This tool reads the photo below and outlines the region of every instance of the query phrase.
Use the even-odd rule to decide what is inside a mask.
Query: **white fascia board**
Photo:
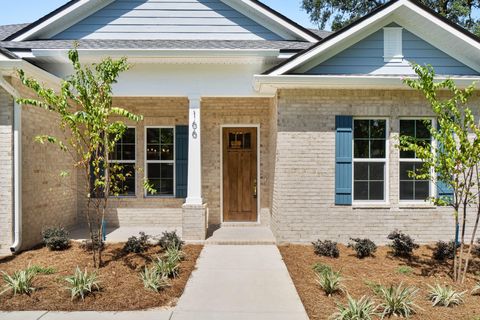
[[[283,19],[255,3],[248,0],[220,0],[229,6],[239,11],[259,24],[264,26],[271,31],[280,35],[292,35],[296,37],[312,43],[318,42],[319,40],[295,26],[289,23]],[[250,12],[255,13],[253,16]],[[259,16],[255,16],[256,13]]]
[[[33,39],[37,35],[41,34],[48,38],[57,34],[63,31],[71,26],[87,17],[92,12],[100,9],[113,2],[115,0],[82,0],[72,5],[46,20],[41,23],[37,26],[13,39],[12,41],[24,41]]]
[[[271,93],[272,89],[303,88],[341,89],[398,89],[409,90],[410,88],[404,84],[403,79],[408,78],[415,78],[413,77],[387,76],[366,76],[322,75],[282,75],[278,76],[264,75],[254,75],[254,87],[256,91],[263,93]],[[466,87],[475,82],[477,86],[480,81],[480,77],[449,77],[448,79],[454,80],[457,85],[462,88]],[[447,77],[436,77],[435,81],[442,81],[447,79]]]
[[[281,75],[292,70],[301,65],[325,51],[330,48],[352,37],[355,37],[355,35],[372,24],[387,17],[389,15],[403,5],[408,1],[403,0],[398,2],[394,4],[382,11],[352,27],[346,31],[317,46],[317,47],[307,52],[279,68],[273,71],[270,75]]]

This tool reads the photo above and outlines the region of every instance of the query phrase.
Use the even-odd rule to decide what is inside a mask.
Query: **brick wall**
[[[156,226],[180,228],[182,224],[182,205],[185,199],[150,197],[145,197],[143,186],[144,171],[139,170],[136,175],[136,196],[130,197],[110,198],[106,217],[108,225],[113,226]],[[145,126],[172,126],[188,124],[188,98],[130,97],[115,97],[113,102],[116,106],[124,108],[136,114],[144,116],[144,120],[137,123],[125,121],[128,125],[136,128],[137,139],[136,148],[136,167],[145,170]],[[79,205],[78,210],[81,220],[85,222],[85,213],[84,180],[85,174],[81,173],[79,181]]]
[[[61,138],[65,137],[64,132],[58,128],[58,118],[54,113],[32,106],[22,106],[22,203],[23,225],[23,241],[22,248],[29,248],[41,242],[41,232],[44,227],[59,225],[69,227],[75,225],[77,218],[76,185],[77,175],[73,167],[73,158],[67,153],[62,151],[56,146],[49,144],[41,144],[35,141],[36,136],[46,134]],[[33,97],[26,89],[15,82],[15,85],[23,97]],[[63,177],[59,175],[63,171],[69,172],[69,177]]]
[[[221,149],[220,145],[221,125],[244,124],[260,124],[260,144],[259,148],[260,156],[260,199],[261,217],[265,220],[269,218],[269,213],[271,194],[271,172],[270,167],[272,162],[270,161],[271,155],[271,125],[272,99],[266,98],[202,98],[201,108],[202,134],[202,179],[204,200],[208,204],[209,212],[209,224],[212,225],[220,224],[221,220],[220,196],[221,192]]]
[[[368,237],[380,243],[386,242],[387,233],[398,227],[423,243],[441,239],[447,240],[453,237],[453,221],[451,209],[428,207],[421,205],[413,207],[399,203],[398,161],[399,157],[393,138],[399,134],[399,117],[430,116],[430,109],[421,95],[411,91],[339,90],[281,90],[278,95],[278,109],[275,174],[272,209],[272,229],[280,242],[306,242],[320,238],[346,242],[351,237]],[[334,206],[335,178],[335,115],[345,115],[379,117],[388,117],[390,133],[389,155],[389,204],[384,206],[370,207]],[[478,104],[480,98],[476,96],[474,102]]]
[[[10,95],[0,87],[0,182],[0,255],[9,253],[9,247],[12,243],[12,228],[13,200],[13,101]]]

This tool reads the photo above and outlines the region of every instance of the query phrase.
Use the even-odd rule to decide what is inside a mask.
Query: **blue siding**
[[[187,198],[188,174],[188,126],[176,126],[176,140],[175,145],[176,153],[175,151],[176,161],[176,198]]]
[[[352,150],[353,128],[353,116],[336,116],[336,160],[335,183],[335,204],[340,205],[352,205]]]
[[[191,40],[200,40],[204,39],[217,40],[283,40],[279,36],[219,0],[184,0],[180,1],[166,0],[117,0],[52,38],[54,39],[127,39],[152,40],[156,39]]]
[[[383,56],[384,52],[383,45],[383,29],[381,29],[331,58],[306,72],[306,74],[366,74],[389,75],[413,75],[414,73],[409,64],[412,62],[422,65],[431,64],[439,75],[479,75],[479,73],[468,67],[405,29],[403,31],[403,47],[404,61],[401,63],[385,63]]]

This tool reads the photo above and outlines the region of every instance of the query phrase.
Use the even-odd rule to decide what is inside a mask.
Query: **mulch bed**
[[[344,284],[349,294],[356,299],[364,295],[375,297],[373,292],[366,283],[378,283],[383,285],[400,284],[415,286],[420,289],[415,302],[424,310],[418,310],[417,314],[410,318],[416,320],[473,320],[480,316],[480,296],[472,296],[470,292],[480,277],[480,259],[474,260],[470,269],[471,273],[465,285],[455,287],[461,291],[468,290],[464,297],[466,303],[454,308],[432,307],[427,298],[428,286],[437,283],[455,286],[452,280],[449,275],[451,267],[447,262],[443,264],[432,260],[432,247],[424,246],[415,251],[415,256],[410,260],[401,259],[391,256],[389,247],[379,247],[374,257],[360,260],[354,255],[354,251],[344,246],[339,245],[340,253],[340,258],[336,259],[316,256],[311,245],[286,245],[279,248],[298,292],[311,320],[322,319],[329,319],[336,311],[336,303],[346,303],[346,294],[338,294],[328,298],[318,285],[312,267],[316,262],[331,266],[335,270],[340,270],[344,279]],[[399,266],[409,266],[414,270],[411,274],[405,275],[398,272]]]
[[[173,306],[182,294],[202,248],[200,245],[187,245],[182,249],[186,255],[185,260],[181,262],[179,277],[171,280],[171,286],[159,293],[144,289],[139,273],[143,267],[158,255],[163,254],[159,246],[152,246],[147,252],[140,254],[131,253],[126,255],[122,253],[123,244],[108,244],[105,249],[103,255],[105,266],[99,269],[100,290],[82,300],[71,300],[70,293],[66,288],[65,277],[73,274],[77,265],[83,271],[86,266],[89,271],[93,271],[91,254],[83,250],[78,244],[74,243],[71,248],[65,251],[56,252],[50,251],[46,248],[34,249],[20,254],[14,257],[10,257],[0,260],[0,270],[11,274],[17,270],[27,268],[29,264],[55,268],[57,273],[50,275],[37,275],[33,284],[36,289],[31,295],[20,295],[14,296],[9,292],[0,296],[0,310],[6,311],[35,310],[60,311],[85,311],[89,310],[102,311],[118,311],[146,309]]]

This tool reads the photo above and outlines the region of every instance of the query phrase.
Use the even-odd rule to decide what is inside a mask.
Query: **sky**
[[[69,1],[67,0],[1,0],[2,4],[1,3],[2,10],[0,10],[0,25],[22,23],[32,22],[45,15]],[[314,27],[310,21],[307,14],[301,9],[301,0],[261,0],[266,4],[285,15],[296,22],[307,27]]]

